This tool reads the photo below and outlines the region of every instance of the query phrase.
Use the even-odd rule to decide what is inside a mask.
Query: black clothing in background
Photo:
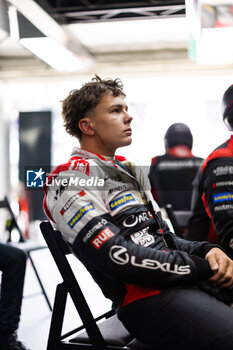
[[[179,146],[181,145],[168,149],[167,153],[161,156],[155,157],[152,160],[149,175],[150,182],[151,184],[153,197],[158,203],[160,207],[165,207],[166,204],[172,204],[174,210],[189,210],[191,206],[192,187],[192,183],[196,175],[198,170],[202,163],[203,159],[199,157],[195,157],[187,146]]]
[[[192,202],[193,214],[190,220],[188,231],[186,238],[190,240],[197,240],[201,241],[208,240],[212,242],[219,242],[225,250],[228,255],[233,259],[233,135],[231,138],[214,150],[208,157],[203,164],[202,168],[195,181],[195,185],[194,189]]]
[[[13,334],[18,327],[19,322],[20,318],[22,298],[26,263],[26,255],[24,251],[9,245],[0,243],[0,269],[2,272],[1,290],[0,307],[0,334]]]

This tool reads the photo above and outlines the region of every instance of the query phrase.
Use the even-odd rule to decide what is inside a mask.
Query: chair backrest
[[[188,223],[192,213],[192,211],[177,211],[173,210],[173,208],[171,204],[167,204],[165,207],[168,217],[173,227],[175,234],[180,237],[184,237],[185,234],[188,227]]]
[[[83,294],[76,278],[72,270],[66,255],[72,253],[69,247],[63,239],[61,233],[53,228],[50,222],[46,221],[40,224],[41,231],[51,253],[62,277],[63,281],[63,285],[66,286],[67,291],[70,295],[80,317],[91,340],[95,344],[100,348],[105,349],[105,344],[102,336],[98,328]]]
[[[72,253],[71,249],[67,243],[63,240],[61,233],[53,228],[50,222],[45,221],[40,224],[41,231],[51,253],[63,279],[63,282],[57,286],[49,335],[47,350],[66,349],[69,345],[71,349],[78,348],[76,349],[117,350],[123,350],[132,349],[136,350],[151,349],[153,348],[141,343],[130,334],[124,327],[115,314],[113,309],[96,318],[94,318],[80,287],[80,286],[73,272],[68,258],[68,254]],[[66,303],[67,294],[69,294],[82,321],[83,325],[71,331],[64,335],[61,335]],[[67,342],[65,339],[83,329],[87,330]],[[96,322],[105,320],[99,324]]]

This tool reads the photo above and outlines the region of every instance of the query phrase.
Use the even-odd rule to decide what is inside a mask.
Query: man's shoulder
[[[213,166],[213,165],[229,163],[233,162],[233,144],[232,139],[230,139],[223,143],[213,150],[205,160],[202,166],[202,172],[204,172],[209,165]]]
[[[72,156],[67,162],[59,165],[53,169],[46,180],[46,184],[50,187],[51,184],[56,187],[60,180],[58,180],[59,178],[69,182],[71,178],[76,180],[70,181],[76,183],[78,179],[88,179],[94,177],[100,177],[103,175],[103,171],[101,167],[95,159],[88,159],[77,156]]]
[[[167,160],[169,158],[167,154],[162,154],[164,155],[159,155],[152,158],[151,161],[151,165],[154,166],[155,166],[160,162],[164,160]]]

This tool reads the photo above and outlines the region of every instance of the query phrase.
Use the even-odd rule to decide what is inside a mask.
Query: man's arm
[[[221,286],[222,288],[226,288],[233,289],[233,260],[228,257],[223,251],[220,246],[211,244],[208,242],[202,242],[202,244],[198,243],[200,242],[192,241],[190,242],[185,239],[180,238],[173,235],[173,239],[176,245],[177,249],[188,252],[204,258],[209,262],[210,268],[212,270],[213,276],[209,280],[210,283],[217,286]],[[168,226],[164,220],[162,225],[164,232],[168,232]],[[159,217],[162,219],[161,215],[162,214],[158,213]]]
[[[194,255],[190,255],[183,251],[164,251],[138,245],[132,242],[129,237],[123,237],[113,218],[108,212],[99,191],[85,191],[85,195],[80,195],[80,189],[76,188],[71,188],[64,190],[60,197],[54,202],[52,190],[48,192],[46,201],[51,213],[53,219],[66,240],[72,244],[75,251],[79,252],[85,257],[86,261],[97,269],[111,277],[114,277],[125,282],[154,287],[172,285],[182,283],[191,283],[203,279],[207,279],[211,277],[211,271],[209,267],[209,263],[203,258]],[[81,196],[73,201],[76,194]]]
[[[209,262],[211,270],[213,271],[213,275],[209,280],[213,285],[220,286],[223,288],[226,288],[233,289],[233,260],[232,260],[220,249],[216,248],[212,248],[206,255],[205,259]]]
[[[175,236],[173,238],[178,250],[179,249],[189,252],[189,254],[194,254],[201,257],[205,258],[208,262],[211,270],[212,270],[213,276],[209,280],[210,283],[215,286],[219,286],[223,288],[227,288],[232,289],[233,287],[233,260],[228,257],[221,248],[220,246],[211,244],[208,242],[202,242],[202,243],[195,241],[188,241]]]
[[[220,158],[215,160],[211,161],[204,173],[204,192],[203,201],[213,220],[214,226],[219,239],[222,246],[230,257],[233,258],[233,160],[230,158]]]
[[[192,215],[188,223],[188,231],[186,235],[185,236],[186,239],[192,241],[196,240],[197,241],[201,241],[208,240],[208,236],[211,231],[211,220],[207,213],[206,212],[203,204],[202,197],[197,188],[194,187],[193,191],[192,200],[193,204],[192,211]]]

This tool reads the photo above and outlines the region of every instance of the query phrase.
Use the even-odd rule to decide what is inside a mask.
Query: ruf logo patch
[[[107,227],[98,233],[98,234],[91,242],[93,246],[97,249],[100,249],[103,244],[112,237],[114,236],[114,233]]]

